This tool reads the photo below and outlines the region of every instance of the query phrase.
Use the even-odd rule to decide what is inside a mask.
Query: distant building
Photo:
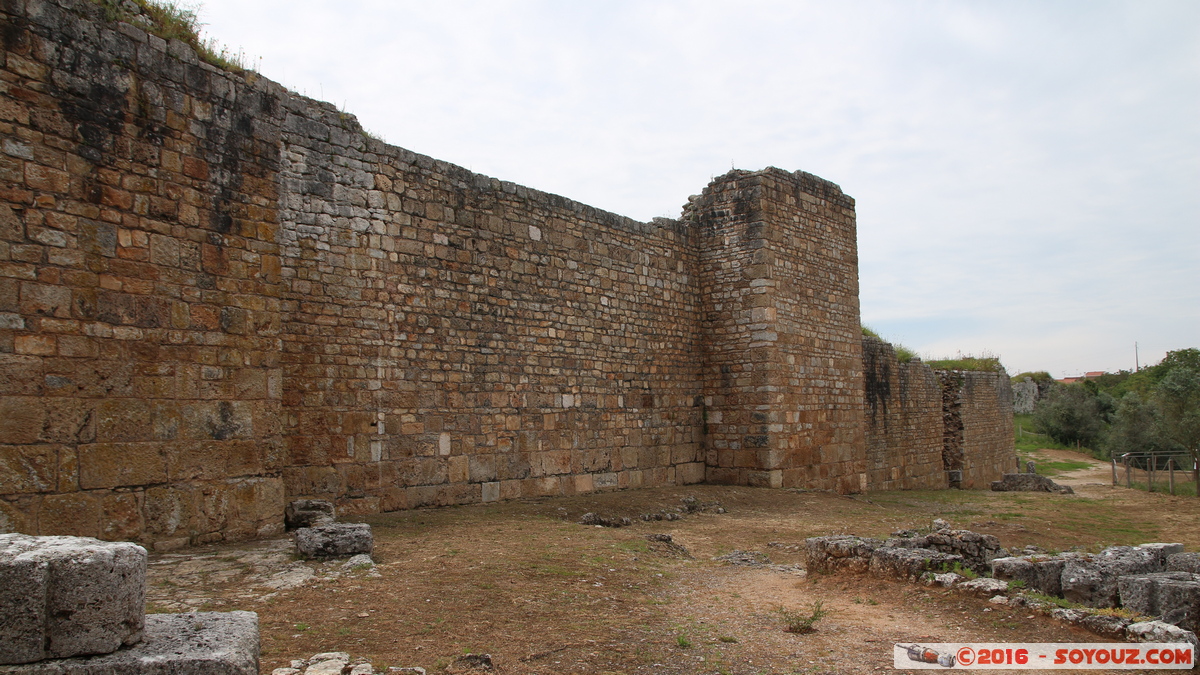
[[[1105,371],[1090,371],[1081,376],[1066,377],[1055,381],[1059,383],[1066,384],[1076,383],[1084,380],[1095,379],[1107,374]]]

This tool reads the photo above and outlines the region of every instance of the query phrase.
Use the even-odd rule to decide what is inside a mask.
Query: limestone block
[[[1156,643],[1190,643],[1193,647],[1193,664],[1200,660],[1200,643],[1195,632],[1191,631],[1158,620],[1131,624],[1126,627],[1126,635],[1130,640],[1143,643],[1149,642]]]
[[[1017,473],[1015,474],[1004,474],[1002,480],[991,482],[991,491],[1036,491],[1067,494],[1074,494],[1073,489],[1068,486],[1059,485],[1047,477],[1032,473]]]
[[[998,558],[991,561],[992,575],[995,579],[1022,581],[1027,589],[1053,596],[1060,596],[1062,592],[1062,574],[1067,558],[1059,556],[1027,556]]]
[[[913,581],[919,579],[926,571],[940,571],[963,561],[962,555],[950,554],[930,549],[889,547],[878,547],[872,552],[868,570],[874,576]]]
[[[61,658],[79,655],[104,654],[135,643],[143,636],[146,550],[135,544],[124,542],[109,542],[77,537],[38,537],[16,534],[0,535],[0,575],[5,582],[0,587],[0,613],[6,620],[0,624],[0,663],[22,663],[44,658]]]
[[[1161,617],[1163,621],[1193,631],[1200,629],[1200,576],[1185,572],[1161,572],[1149,574],[1120,577],[1118,584],[1122,606],[1146,615]]]
[[[1007,553],[998,538],[992,535],[976,533],[969,530],[954,530],[944,528],[924,536],[890,538],[884,545],[905,548],[925,548],[962,556],[964,566],[980,574],[984,574],[989,570],[991,561]]]
[[[257,614],[250,612],[238,611],[225,613],[155,614],[146,616],[144,640],[131,647],[109,654],[87,658],[54,659],[21,665],[0,666],[0,675],[171,675],[258,675],[259,637]]]
[[[1168,555],[1166,567],[1167,571],[1178,571],[1189,572],[1193,574],[1200,574],[1200,553],[1193,552],[1187,553],[1175,553]]]
[[[304,499],[290,502],[285,509],[285,524],[289,530],[314,526],[334,522],[335,512],[333,503],[326,500]]]
[[[373,536],[370,526],[366,524],[333,523],[295,530],[294,534],[297,553],[306,558],[349,556],[362,553],[371,553],[373,546]]]
[[[1097,555],[1084,555],[1068,558],[1062,573],[1062,594],[1067,600],[1094,607],[1116,607],[1119,602],[1118,578],[1122,576],[1145,574],[1162,571],[1163,567],[1162,558],[1156,550],[1124,546],[1108,547]]]
[[[990,598],[997,595],[1006,593],[1008,588],[1007,582],[1002,580],[984,577],[983,577],[961,583],[956,586],[957,590],[968,592],[982,597],[986,597]]]
[[[806,539],[805,544],[806,567],[809,574],[816,573],[829,573],[841,571],[860,573],[868,571],[871,555],[875,549],[883,544],[882,540],[852,536],[826,536]]]

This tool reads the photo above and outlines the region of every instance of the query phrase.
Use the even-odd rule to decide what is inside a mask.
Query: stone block
[[[981,577],[961,583],[955,587],[959,590],[983,597],[989,598],[1007,593],[1008,585],[1006,581],[985,577]]]
[[[868,572],[871,556],[875,549],[883,545],[882,540],[852,536],[826,536],[805,539],[806,568],[809,574],[816,573],[832,573],[842,571],[857,573]]]
[[[932,533],[920,536],[891,538],[885,542],[884,546],[907,548],[925,548],[962,556],[964,566],[980,574],[984,574],[990,569],[991,561],[1006,554],[998,538],[992,535],[976,533],[969,530],[953,530],[946,527]]]
[[[16,534],[0,534],[0,613],[5,619],[0,625],[0,663],[22,663],[43,659],[109,653],[140,640],[143,632],[146,561],[146,550],[136,544],[75,537],[38,537]]]
[[[368,524],[333,523],[295,530],[294,534],[297,553],[304,558],[340,557],[373,552],[373,534]]]
[[[1159,617],[1164,621],[1192,631],[1200,630],[1200,576],[1185,572],[1168,572],[1141,575],[1121,576],[1118,581],[1121,605],[1145,615]]]
[[[285,523],[288,530],[315,526],[334,522],[335,512],[333,503],[327,500],[303,499],[290,502],[285,509]]]
[[[1068,486],[1059,485],[1047,477],[1032,473],[1018,473],[1016,474],[1004,474],[1002,480],[991,482],[991,491],[1035,491],[1068,494],[1074,494],[1073,489]]]
[[[55,659],[20,665],[0,666],[0,675],[255,675],[259,672],[259,635],[257,615],[253,612],[237,611],[225,613],[155,614],[145,616],[144,640],[129,648],[101,656]]]
[[[1193,663],[1200,661],[1200,643],[1195,632],[1191,631],[1158,620],[1131,624],[1126,627],[1126,637],[1132,641],[1143,643],[1187,643],[1193,646]]]
[[[994,578],[1006,581],[1022,581],[1027,589],[1053,596],[1060,596],[1062,592],[1062,574],[1066,561],[1065,557],[1032,555],[1028,556],[997,558],[991,561],[992,574]]]
[[[1200,574],[1200,553],[1194,552],[1188,552],[1184,553],[1174,553],[1167,556],[1167,560],[1166,567],[1167,571],[1178,571],[1189,572],[1193,574]]]
[[[951,567],[956,563],[962,564],[962,556],[955,554],[949,554],[929,549],[891,547],[883,546],[875,549],[871,555],[868,570],[874,576],[911,581],[919,580],[923,574],[928,571],[939,572]]]
[[[1119,603],[1118,579],[1122,576],[1145,574],[1162,571],[1165,564],[1158,550],[1124,546],[1110,547],[1095,555],[1084,555],[1068,558],[1062,573],[1062,595],[1068,600],[1093,607],[1116,607]]]

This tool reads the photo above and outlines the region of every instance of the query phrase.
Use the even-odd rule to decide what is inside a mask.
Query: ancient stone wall
[[[1012,412],[1012,394],[1011,383],[1006,373],[956,371],[962,382],[959,397],[961,401],[960,413],[962,422],[963,475],[962,488],[987,489],[991,481],[996,480],[1016,465]]]
[[[282,142],[282,205],[284,426],[287,448],[284,475],[289,495],[337,499],[340,514],[539,495],[564,495],[604,488],[649,486],[703,481],[698,301],[694,286],[696,255],[688,231],[675,221],[637,222],[558,197],[483,176],[366,138],[357,125],[329,105],[294,96],[283,102],[287,117]]]
[[[925,375],[897,366],[883,416],[864,423],[864,357],[860,338],[854,201],[833,184],[802,172],[736,170],[716,179],[679,219],[642,223],[411,153],[367,137],[353,117],[251,74],[232,74],[203,63],[189,46],[105,20],[102,8],[86,0],[19,0],[0,6],[0,531],[136,539],[163,548],[280,532],[285,501],[308,496],[335,500],[342,514],[702,481],[843,490],[925,485],[924,444],[900,436],[925,403]],[[1006,433],[994,406],[1005,402],[982,380],[963,389],[964,446],[999,457],[989,433]]]
[[[704,323],[707,476],[710,481],[779,487],[801,485],[846,491],[866,488],[862,418],[862,358],[859,338],[857,256],[853,200],[835,185],[811,175],[770,169],[758,172],[733,171],[718,179],[688,205],[683,218],[697,228]]]
[[[918,360],[900,363],[891,345],[876,338],[863,336],[863,351],[866,410],[864,414],[868,467],[868,483],[873,490],[910,489],[941,489],[947,487],[946,471],[942,461],[943,438],[942,402],[940,381],[929,367]]]
[[[279,472],[283,458],[279,420],[282,392],[279,345],[281,276],[277,224],[279,87],[248,85],[244,80],[201,63],[185,44],[165,42],[131,27],[105,23],[100,8],[90,3],[29,1],[0,5],[3,46],[0,78],[0,387],[0,530],[184,543],[279,532],[284,492]]]

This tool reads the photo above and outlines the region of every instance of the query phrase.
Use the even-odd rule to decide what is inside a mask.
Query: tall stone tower
[[[758,172],[733,171],[715,180],[700,197],[693,199],[684,216],[696,228],[703,316],[706,478],[711,482],[783,487],[801,485],[847,492],[866,489],[862,362],[854,201],[836,185],[810,174],[770,168]]]

